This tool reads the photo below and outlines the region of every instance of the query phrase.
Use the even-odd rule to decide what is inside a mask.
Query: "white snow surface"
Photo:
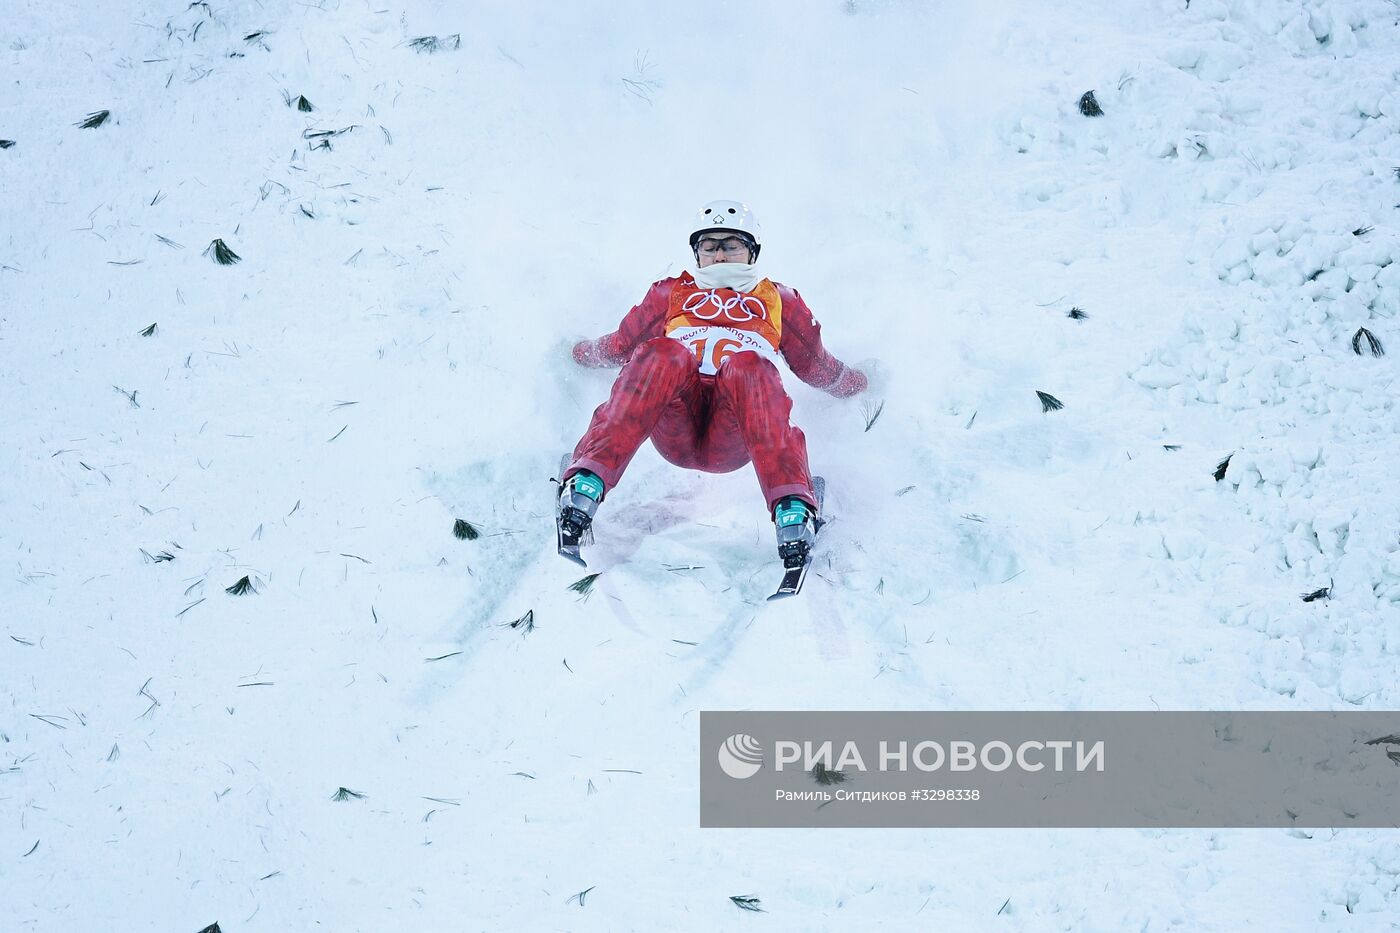
[[[700,709],[1394,709],[1400,701],[1400,418],[1395,361],[1400,350],[1400,8],[1385,0],[1181,0],[607,4],[5,0],[1,28],[0,262],[0,620],[0,925],[6,930],[586,930],[1381,930],[1400,916],[1400,839],[1394,831],[702,831],[697,824]],[[685,269],[687,219],[706,199],[748,201],[765,224],[762,269],[802,291],[842,359],[879,361],[875,398],[838,401],[788,380],[833,521],[802,597],[767,605],[779,569],[752,469],[718,477],[678,471],[646,447],[599,513],[590,597],[566,589],[583,574],[554,554],[550,478],[613,378],[572,366],[567,340],[608,332],[653,279]],[[218,237],[243,258],[226,267],[201,254]],[[1352,352],[1362,326],[1390,352]],[[1088,119],[1076,103],[1091,88],[1106,113]],[[730,895],[759,896],[763,914],[739,911]],[[482,530],[474,542],[452,536],[458,517]],[[458,35],[434,53],[410,42]],[[503,625],[533,611],[533,632]]]

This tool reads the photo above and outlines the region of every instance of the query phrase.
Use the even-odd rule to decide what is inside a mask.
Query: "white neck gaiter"
[[[710,289],[723,288],[746,293],[752,291],[763,278],[761,274],[755,271],[755,264],[730,263],[717,263],[698,269],[694,276],[696,283],[702,287]]]

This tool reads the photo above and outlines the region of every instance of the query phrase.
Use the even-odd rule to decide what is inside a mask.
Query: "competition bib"
[[[713,376],[725,360],[734,353],[751,352],[759,353],[776,364],[780,361],[781,320],[782,302],[777,289],[765,278],[748,294],[728,289],[701,289],[687,273],[673,288],[665,331],[666,335],[683,343],[694,353],[701,373]]]

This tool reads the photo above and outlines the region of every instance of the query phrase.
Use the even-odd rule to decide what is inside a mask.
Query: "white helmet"
[[[689,240],[692,250],[696,250],[700,236],[709,231],[721,231],[734,232],[751,241],[753,260],[757,259],[761,246],[761,226],[748,206],[739,201],[727,200],[715,200],[704,205],[695,216]]]

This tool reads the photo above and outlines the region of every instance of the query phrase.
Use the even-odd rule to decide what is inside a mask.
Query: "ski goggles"
[[[722,238],[702,238],[697,242],[696,247],[700,253],[709,256],[722,252],[727,256],[737,256],[743,253],[751,251],[752,247],[751,241],[739,236],[730,236]]]

